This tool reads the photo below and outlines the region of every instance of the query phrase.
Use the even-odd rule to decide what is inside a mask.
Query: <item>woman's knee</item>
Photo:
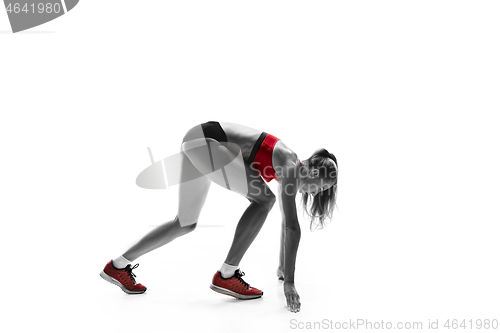
[[[276,201],[276,197],[273,193],[269,193],[253,200],[255,202],[256,202],[263,207],[269,210],[271,210],[274,205]]]
[[[176,219],[178,226],[178,228],[181,233],[182,234],[186,234],[191,232],[195,230],[197,225],[197,221],[184,221],[186,220],[181,221],[177,215]]]
[[[269,208],[272,208],[276,202],[276,197],[273,193],[267,200],[267,205],[268,203]]]
[[[181,230],[183,231],[183,234],[186,234],[191,232],[195,230],[197,226],[197,223],[192,223],[194,224],[190,224],[185,226],[181,226]]]

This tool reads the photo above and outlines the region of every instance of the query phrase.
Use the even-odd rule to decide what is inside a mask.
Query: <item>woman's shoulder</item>
[[[276,144],[274,148],[273,153],[272,160],[276,175],[279,179],[286,178],[295,178],[298,174],[298,169],[300,165],[300,161],[296,153],[290,148],[280,139]]]

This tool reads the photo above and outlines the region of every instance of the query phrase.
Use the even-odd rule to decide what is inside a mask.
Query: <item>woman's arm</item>
[[[282,201],[281,194],[281,185],[282,184],[278,183],[278,197],[277,197],[282,218],[281,224],[280,241],[279,261],[279,265],[277,271],[277,275],[279,280],[284,280],[284,271],[285,263],[284,265],[285,251],[285,245],[286,223],[285,216],[284,214]]]
[[[300,309],[300,298],[295,288],[294,277],[296,258],[301,235],[300,226],[298,220],[295,198],[298,190],[298,179],[294,176],[298,174],[294,169],[298,167],[295,165],[290,167],[287,173],[291,177],[282,177],[279,196],[280,196],[282,207],[282,213],[285,221],[284,254],[284,291],[288,308],[293,312],[298,312]]]

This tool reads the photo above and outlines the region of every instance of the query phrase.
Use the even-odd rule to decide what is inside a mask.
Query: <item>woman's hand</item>
[[[286,283],[284,285],[284,292],[287,303],[287,305],[288,309],[292,312],[299,312],[300,310],[301,303],[300,302],[300,298],[295,288],[294,284]]]

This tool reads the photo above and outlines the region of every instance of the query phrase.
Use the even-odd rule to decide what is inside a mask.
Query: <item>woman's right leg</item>
[[[205,175],[196,179],[183,183],[179,184],[179,196],[178,213],[174,220],[165,223],[159,226],[146,235],[137,243],[124,253],[122,256],[130,261],[134,261],[141,256],[149,252],[169,243],[176,238],[184,235],[192,231],[196,228],[197,222],[206,199],[211,182]],[[187,157],[184,157],[183,163],[191,163]],[[181,219],[178,217],[182,217],[182,226]]]
[[[182,154],[182,160],[180,166],[182,175],[185,169],[192,173],[188,176],[189,181],[179,183],[179,198],[178,213],[174,220],[167,222],[156,228],[145,236],[120,257],[107,263],[107,264],[100,274],[103,279],[118,286],[125,292],[129,294],[140,294],[146,292],[146,287],[141,284],[136,283],[132,270],[138,266],[138,264],[132,267],[130,263],[143,255],[168,243],[180,236],[187,234],[195,229],[200,214],[206,199],[211,182],[209,178],[200,174],[200,177],[194,178],[192,171],[194,167],[188,157]]]

